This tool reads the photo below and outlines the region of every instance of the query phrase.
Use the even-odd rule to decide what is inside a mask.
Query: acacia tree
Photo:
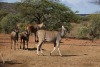
[[[64,5],[59,3],[52,0],[21,0],[21,3],[18,3],[17,7],[18,9],[17,10],[21,13],[24,18],[26,17],[31,24],[31,22],[35,22],[39,23],[44,22],[46,25],[48,29],[53,30],[51,29],[56,29],[63,24],[70,26],[70,23],[69,22],[73,20],[74,20],[75,15],[73,11],[71,11],[69,7],[64,6]]]

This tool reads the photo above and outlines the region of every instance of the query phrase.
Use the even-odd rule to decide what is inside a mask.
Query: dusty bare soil
[[[100,40],[96,40],[93,44],[91,41],[87,40],[71,39],[67,38],[63,38],[61,42],[61,47],[60,45],[61,52],[63,56],[61,58],[59,55],[57,51],[56,51],[51,55],[53,56],[49,56],[50,51],[53,49],[53,43],[47,43],[47,42],[43,44],[42,49],[43,47],[43,51],[45,55],[46,56],[37,56],[36,51],[36,47],[37,43],[34,42],[34,36],[30,36],[29,49],[27,50],[18,49],[14,50],[15,49],[10,49],[10,36],[7,34],[0,34],[0,50],[3,54],[3,57],[5,61],[5,63],[3,66],[1,56],[0,59],[0,67],[100,67]],[[19,46],[18,47],[19,49]]]

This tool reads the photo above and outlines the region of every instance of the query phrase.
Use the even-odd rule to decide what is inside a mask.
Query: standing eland
[[[21,50],[22,41],[23,43],[23,49],[25,49],[25,41],[27,45],[27,50],[28,48],[29,37],[30,33],[27,31],[24,32],[20,33],[20,40],[21,40],[20,44],[20,48]]]
[[[37,24],[33,25],[29,24],[26,26],[26,30],[30,33],[34,33],[35,37],[35,42],[39,41],[38,40],[36,36],[36,32],[44,26],[45,26],[44,23],[39,23],[41,24]]]
[[[14,30],[16,31],[12,31],[11,34],[11,50],[12,48],[12,43],[14,46],[14,51],[16,48],[16,42],[18,42],[19,35],[18,37],[19,33],[19,30],[17,29]]]

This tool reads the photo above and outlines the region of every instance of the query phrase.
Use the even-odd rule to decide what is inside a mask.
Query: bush
[[[88,37],[88,28],[86,26],[82,26],[78,28],[77,35],[78,38],[87,39]]]
[[[18,20],[17,15],[9,14],[7,16],[2,19],[0,23],[2,30],[3,33],[9,33],[13,30],[15,29],[16,25],[18,22]]]
[[[88,16],[91,18],[91,22],[89,28],[89,35],[90,37],[89,38],[93,40],[96,38],[100,38],[100,14],[95,14]]]
[[[9,13],[7,11],[0,9],[0,22],[2,19],[3,18]]]
[[[90,15],[88,16],[90,20],[88,23],[84,23],[79,27],[78,32],[78,38],[88,38],[92,40],[92,42],[95,38],[96,39],[100,38],[100,14],[92,14],[94,15]]]

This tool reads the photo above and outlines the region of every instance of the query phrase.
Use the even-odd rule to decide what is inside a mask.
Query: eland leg
[[[52,51],[51,50],[50,55],[55,51],[56,47],[54,47]]]
[[[16,43],[18,49],[19,49],[18,44],[18,40]]]
[[[61,52],[59,46],[60,48],[60,44],[58,42],[57,45],[58,51],[60,56],[62,56]]]
[[[42,46],[43,42],[42,42],[39,47],[42,55],[44,56],[42,49]]]
[[[22,40],[21,38],[20,44],[20,48],[21,50]]]
[[[11,39],[11,50],[12,48],[13,41]]]
[[[35,37],[35,42],[38,42],[38,38],[37,33],[34,33]]]
[[[25,40],[23,40],[23,51],[25,48]]]
[[[14,46],[14,50],[16,50],[16,40],[13,41]]]
[[[27,45],[27,50],[28,48],[28,40],[26,41]]]
[[[4,54],[0,53],[2,55],[0,55],[3,62],[4,65],[5,63],[5,59],[4,61],[3,55]]]
[[[54,41],[54,47],[52,51],[50,52],[50,56],[56,49],[56,43]]]
[[[40,51],[42,45],[42,41],[40,42],[38,42],[37,49],[37,55],[39,55],[39,51]]]

